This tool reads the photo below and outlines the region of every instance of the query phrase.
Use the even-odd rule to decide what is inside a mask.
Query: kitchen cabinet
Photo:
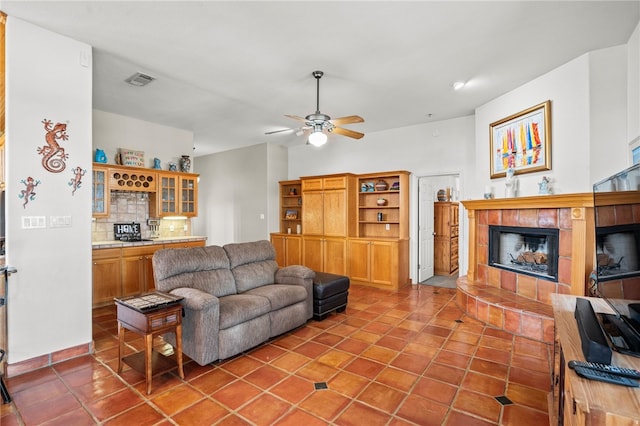
[[[396,290],[409,282],[408,271],[408,239],[399,240],[395,239],[385,240],[350,238],[348,245],[348,275],[353,283],[368,285],[376,287]]]
[[[459,244],[458,240],[459,228],[459,206],[457,202],[434,202],[434,270],[435,274],[444,275],[450,275],[454,273],[458,270],[458,263]]]
[[[166,243],[135,245],[113,248],[101,248],[92,250],[93,300],[93,307],[97,307],[112,304],[115,297],[133,296],[155,289],[152,261],[153,254],[157,251],[164,248],[176,248],[201,247],[205,245],[205,240],[194,240],[190,241],[178,241]]]
[[[181,248],[200,247],[204,247],[205,245],[205,241],[203,240],[197,240],[195,241],[184,241],[169,243],[165,243],[163,247],[167,249],[172,248]]]
[[[92,217],[109,217],[110,195],[110,191],[108,185],[108,168],[103,166],[98,166],[94,164],[92,172]]]
[[[271,242],[274,247],[276,254],[276,261],[280,267],[290,266],[291,265],[302,265],[302,237],[299,235],[293,235],[277,233],[273,233],[271,236]]]
[[[127,296],[134,295],[154,290],[155,286],[153,274],[152,259],[154,253],[158,250],[163,248],[163,245],[153,245],[149,246],[127,247],[122,249],[122,296]]]
[[[317,272],[324,272],[342,275],[346,275],[347,263],[347,242],[346,238],[334,238],[323,236],[304,235],[302,239],[302,254],[303,252],[302,264]]]
[[[94,249],[92,253],[93,297],[93,307],[113,303],[113,298],[122,296],[121,279],[122,279],[121,256],[121,248],[110,248],[106,249]]]
[[[156,217],[179,216],[193,217],[197,216],[197,199],[198,175],[186,173],[168,172],[163,173],[158,173],[158,189],[156,193],[152,195],[150,206],[150,216]]]

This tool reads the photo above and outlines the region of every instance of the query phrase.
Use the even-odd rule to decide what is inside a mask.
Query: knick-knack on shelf
[[[517,179],[515,176],[515,169],[511,167],[506,170],[505,191],[505,198],[513,198],[517,196]]]
[[[181,172],[185,172],[186,173],[190,172],[191,165],[191,161],[189,156],[187,155],[182,155],[181,159],[180,160],[180,166]]]

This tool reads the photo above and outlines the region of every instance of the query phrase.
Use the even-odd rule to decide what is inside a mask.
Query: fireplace
[[[598,276],[599,281],[603,281],[640,276],[640,225],[636,224],[630,224],[626,225],[621,225],[602,227],[597,227],[596,232],[596,255]]]
[[[541,228],[504,226],[491,226],[489,228],[489,265],[499,268],[552,281],[558,282],[559,229]]]

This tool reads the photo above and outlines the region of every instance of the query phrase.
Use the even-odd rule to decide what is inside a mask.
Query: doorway
[[[418,260],[417,283],[450,286],[455,286],[455,279],[457,276],[434,275],[435,238],[434,237],[434,204],[437,200],[437,194],[439,190],[449,191],[452,201],[458,201],[460,196],[460,173],[450,173],[448,174],[443,174],[418,177],[418,231],[417,246]]]

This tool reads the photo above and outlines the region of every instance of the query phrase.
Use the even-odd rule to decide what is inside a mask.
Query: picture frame
[[[513,167],[515,174],[531,173],[546,170],[551,170],[551,100],[539,104],[494,122],[490,124],[490,175],[491,179],[506,177],[507,168]]]
[[[629,143],[629,159],[630,165],[634,165],[638,163],[640,163],[640,136],[639,136],[635,138]]]
[[[290,209],[285,211],[285,219],[288,220],[296,220],[298,217],[298,212],[299,211]]]

